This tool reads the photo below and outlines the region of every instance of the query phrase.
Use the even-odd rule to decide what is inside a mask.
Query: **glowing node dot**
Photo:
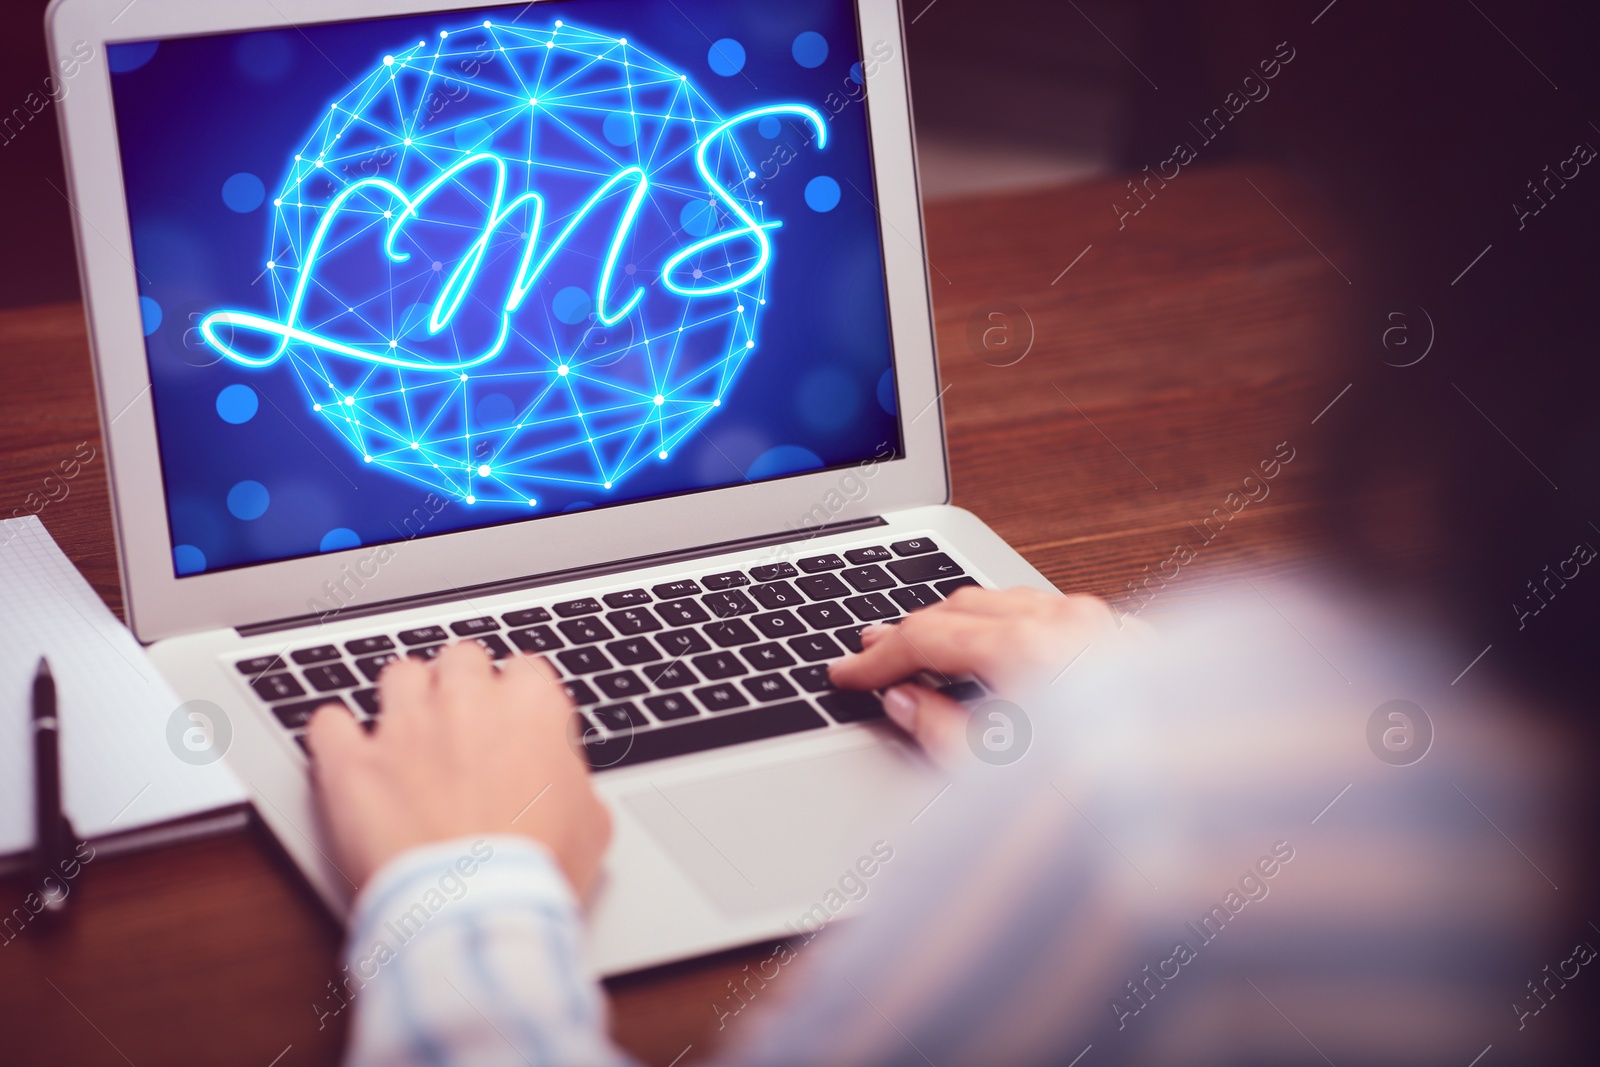
[[[323,406],[319,403],[315,403],[314,406],[314,411],[319,412],[323,410]]]
[[[268,261],[267,266],[268,270],[275,269],[276,265],[275,261]]]
[[[658,406],[664,405],[664,396],[659,394],[654,397],[654,403]]]
[[[413,140],[407,136],[403,142],[406,146],[410,146],[413,144]]]
[[[469,377],[467,373],[464,372],[460,374],[459,379],[460,381],[465,382],[469,380]]]
[[[420,446],[418,442],[412,442],[409,447],[413,450],[419,450]]]
[[[465,498],[465,502],[469,505],[472,505],[476,503],[476,499],[475,496],[470,495]]]
[[[439,34],[440,38],[443,39],[448,37],[449,33],[448,31],[441,30]]]
[[[628,43],[627,38],[620,38],[618,43],[625,45]]]
[[[284,204],[281,198],[274,199],[274,206],[280,207]]]
[[[746,345],[746,349],[754,349],[755,345],[754,341],[748,341]]]
[[[491,474],[491,468],[487,465],[480,465],[477,469],[477,473],[479,477],[489,477]]]
[[[491,28],[491,23],[489,20],[485,20],[483,24],[484,28]]]
[[[558,20],[554,23],[556,28],[562,28],[564,24],[562,20]]]
[[[740,304],[742,305],[737,306],[736,311],[739,313],[744,313],[746,309],[744,305]]]
[[[396,349],[398,346],[398,341],[392,338],[388,345],[392,349]]]
[[[383,213],[384,219],[392,219],[393,216],[392,211],[387,210]]]
[[[757,175],[755,171],[749,171],[747,176],[751,179],[756,179]]]
[[[392,55],[386,55],[384,58],[385,65],[392,67],[396,61]]]
[[[536,498],[529,498],[527,502],[530,507],[538,506],[538,502]]]
[[[668,452],[662,450],[659,454],[659,458],[663,460],[668,459]]]
[[[318,168],[323,168],[325,165],[325,161],[321,159],[316,160],[314,165]]]
[[[369,463],[373,462],[373,457],[370,455],[364,455],[364,462]]]
[[[564,377],[568,375],[570,369],[565,365],[558,366],[558,375]]]
[[[530,98],[529,101],[530,105],[536,107],[538,104],[538,98]]]
[[[712,403],[712,407],[720,407],[720,399],[715,399]]]
[[[608,490],[612,489],[614,483],[608,482],[604,482],[604,488]]]
[[[354,406],[355,402],[355,398],[352,396],[348,396],[344,398],[344,404],[348,406]]]

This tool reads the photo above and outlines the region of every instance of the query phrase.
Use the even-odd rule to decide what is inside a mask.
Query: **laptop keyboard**
[[[828,662],[861,649],[859,634],[868,623],[895,621],[976,582],[929,538],[917,538],[675,580],[516,610],[303,647],[237,661],[235,665],[280,724],[305,748],[303,730],[312,712],[330,702],[340,702],[371,730],[383,714],[376,684],[384,668],[402,657],[431,661],[450,641],[475,639],[496,662],[517,653],[544,656],[558,670],[575,705],[575,727],[593,769],[600,770],[883,716],[875,694],[835,691],[828,679]],[[987,692],[977,681],[929,678],[956,700],[973,701]]]

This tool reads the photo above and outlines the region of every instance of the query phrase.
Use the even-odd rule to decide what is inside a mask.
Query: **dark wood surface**
[[[1332,264],[1353,256],[1315,199],[1278,170],[1230,168],[1186,173],[1120,231],[1109,205],[1125,192],[1121,180],[930,206],[928,228],[955,502],[977,513],[1062,588],[1114,597],[1164,558],[1282,441],[1296,451],[1264,502],[1247,507],[1162,596],[1185,597],[1205,574],[1232,567],[1256,572],[1305,567],[1314,558],[1320,523],[1313,483],[1331,442],[1330,418],[1311,423],[1341,388],[1354,290]],[[345,1015],[320,1028],[314,1008],[338,973],[339,931],[263,832],[256,830],[88,865],[65,922],[50,928],[35,922],[0,949],[0,1058],[16,1063],[109,1064],[333,1064],[342,1055]],[[0,312],[0,515],[35,512],[114,610],[121,601],[82,311],[75,305]],[[768,953],[759,946],[608,982],[617,1039],[646,1062],[691,1064],[707,1056],[738,1024],[718,1033],[713,1005],[734,973]],[[982,328],[1010,329],[1009,348],[972,346],[968,323],[998,300],[1024,309],[1008,321],[982,318]],[[59,466],[86,442],[97,456],[65,483]],[[16,878],[0,880],[0,911],[20,905],[27,887]],[[1031,329],[1033,344],[1019,363],[996,367],[1015,356]]]

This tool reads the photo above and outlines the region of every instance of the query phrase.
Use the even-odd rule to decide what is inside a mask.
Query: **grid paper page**
[[[223,762],[195,767],[177,758],[167,744],[168,721],[180,702],[130,633],[106,607],[35,516],[0,521],[0,857],[34,847],[33,758],[30,723],[32,682],[40,655],[47,656],[57,684],[65,808],[79,837],[92,839],[241,803],[246,794]]]

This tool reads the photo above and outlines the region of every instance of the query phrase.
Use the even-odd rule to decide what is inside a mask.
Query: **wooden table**
[[[1182,597],[1207,571],[1302,567],[1313,555],[1319,525],[1313,478],[1328,451],[1331,418],[1311,423],[1341,388],[1353,289],[1330,263],[1352,256],[1337,225],[1285,174],[1274,169],[1189,170],[1120,230],[1110,205],[1126,193],[1121,180],[929,207],[928,224],[955,501],[980,515],[1062,588],[1114,597],[1166,557],[1282,441],[1297,450],[1264,503],[1247,507],[1162,596]],[[35,924],[0,951],[0,1042],[9,1063],[332,1065],[343,1051],[344,1017],[319,1031],[313,1007],[338,972],[339,930],[260,829],[96,864],[76,890],[69,922],[53,930]],[[66,486],[44,480],[85,441],[100,453],[84,325],[78,305],[0,312],[0,515],[34,510],[112,608],[121,607],[102,453]],[[713,1004],[732,975],[769,952],[752,948],[611,981],[615,1035],[649,1064],[694,1063],[717,1047]],[[19,906],[27,886],[0,880],[0,907]]]

